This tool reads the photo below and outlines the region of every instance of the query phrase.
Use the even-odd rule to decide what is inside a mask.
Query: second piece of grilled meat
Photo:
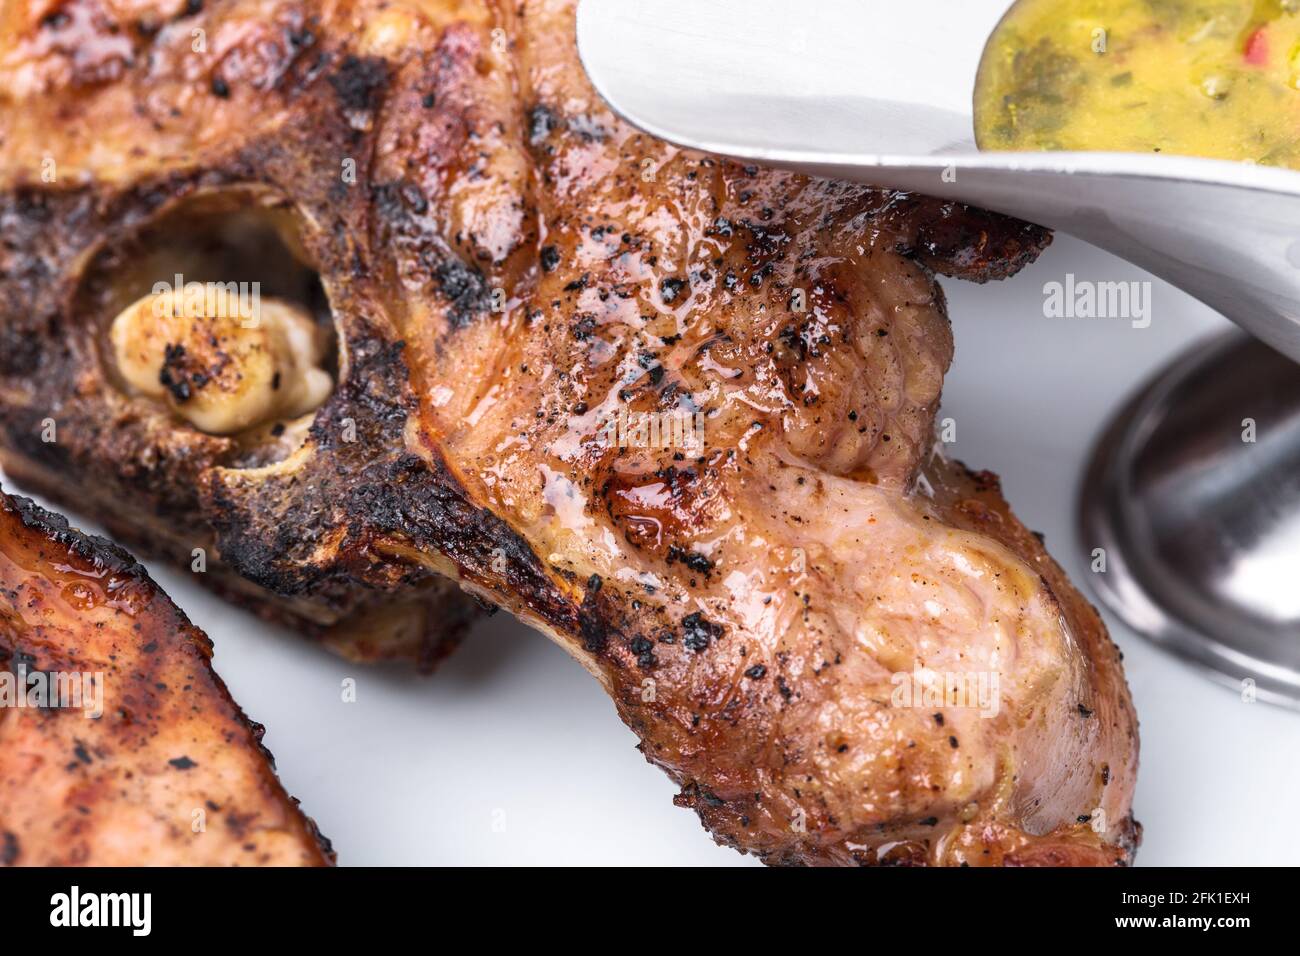
[[[270,755],[261,744],[262,727],[249,721],[210,666],[212,644],[170,601],[130,556],[103,539],[84,535],[29,501],[0,493],[0,866],[249,865],[313,866],[333,863],[331,847],[277,780]]]

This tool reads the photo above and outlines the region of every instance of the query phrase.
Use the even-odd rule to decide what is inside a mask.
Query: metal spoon
[[[1089,548],[1104,548],[1107,573],[1089,575],[1104,602],[1134,629],[1242,691],[1271,702],[1300,706],[1300,366],[1256,341],[1235,333],[1192,349],[1130,399],[1101,436],[1084,481],[1080,515],[1082,538]]]
[[[978,153],[974,145],[970,107],[982,47],[1009,5],[1003,0],[581,0],[577,19],[579,54],[596,88],[620,116],[657,137],[686,147],[819,176],[905,189],[957,199],[1072,233],[1177,285],[1292,359],[1300,359],[1300,173],[1225,161],[1157,155],[1102,153]],[[1084,484],[1082,546],[1107,549],[1110,567],[1098,578],[1101,599],[1137,630],[1234,683],[1251,678],[1261,699],[1300,704],[1300,603],[1300,501],[1300,434],[1300,369],[1259,345],[1203,349],[1168,368],[1110,427]],[[1251,446],[1241,441],[1242,419],[1253,417],[1266,438]]]

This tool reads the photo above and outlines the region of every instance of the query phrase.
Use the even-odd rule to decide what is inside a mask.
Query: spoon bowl
[[[1266,701],[1300,708],[1300,531],[1300,366],[1249,337],[1237,333],[1193,346],[1130,399],[1098,440],[1084,483],[1079,516],[1081,537],[1104,556],[1104,569],[1093,556],[1093,581],[1105,603],[1133,628],[1189,662],[1208,669],[1224,683]]]

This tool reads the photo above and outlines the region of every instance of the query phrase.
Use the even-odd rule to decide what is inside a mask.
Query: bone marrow
[[[316,410],[329,394],[334,383],[322,366],[328,343],[316,322],[301,309],[281,301],[249,297],[223,283],[194,283],[184,288],[153,293],[132,303],[113,320],[109,333],[118,370],[132,393],[165,402],[173,411],[198,428],[213,435],[232,435],[279,418],[294,418]]]

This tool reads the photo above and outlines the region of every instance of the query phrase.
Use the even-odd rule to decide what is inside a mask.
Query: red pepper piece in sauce
[[[1244,59],[1248,64],[1261,66],[1266,64],[1268,59],[1268,40],[1265,32],[1267,27],[1259,27],[1249,36],[1244,49]]]

